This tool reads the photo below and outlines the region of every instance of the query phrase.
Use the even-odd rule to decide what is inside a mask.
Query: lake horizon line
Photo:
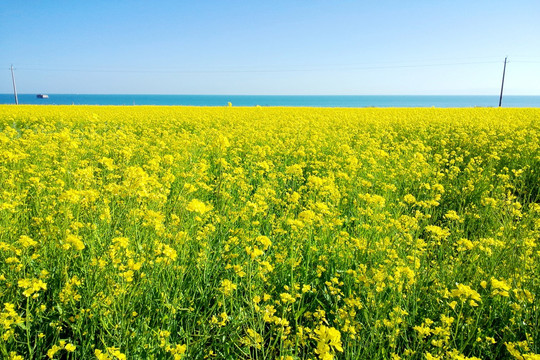
[[[21,93],[17,95],[19,104],[38,105],[124,105],[201,106],[227,106],[231,104],[235,106],[275,106],[298,107],[343,107],[347,108],[384,107],[499,107],[499,95],[356,95],[246,95],[224,94],[220,95],[198,94],[67,94],[45,93],[37,94]],[[504,107],[540,107],[540,95],[504,95],[502,101]],[[13,104],[15,101],[13,93],[9,94],[0,94],[0,104]]]

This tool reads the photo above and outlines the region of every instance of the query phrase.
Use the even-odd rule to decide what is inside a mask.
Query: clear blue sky
[[[182,1],[119,0],[67,1],[6,0],[1,3],[0,14],[0,93],[10,93],[12,89],[9,66],[14,63],[18,92],[23,93],[216,94],[494,94],[499,92],[504,56],[509,56],[504,94],[540,95],[540,1],[536,0],[415,0],[354,1],[350,0]]]

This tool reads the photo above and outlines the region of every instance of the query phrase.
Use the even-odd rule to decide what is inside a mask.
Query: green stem
[[[31,324],[29,319],[30,309],[30,301],[29,296],[26,300],[26,316],[25,320],[26,332],[26,337],[27,345],[29,353],[29,358],[33,358],[33,350],[30,339],[31,337],[30,330],[30,326]]]

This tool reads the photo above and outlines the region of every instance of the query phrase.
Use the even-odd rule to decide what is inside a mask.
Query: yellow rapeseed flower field
[[[489,359],[501,358],[540,359],[540,109],[372,109],[43,106],[2,106],[0,112],[0,356],[6,359]]]

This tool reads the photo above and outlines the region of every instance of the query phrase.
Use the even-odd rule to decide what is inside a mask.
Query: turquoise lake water
[[[304,107],[440,107],[444,108],[453,107],[498,107],[499,95],[487,96],[392,96],[383,95],[363,96],[311,96],[295,95],[291,96],[279,95],[141,95],[110,95],[88,94],[49,94],[49,99],[38,99],[35,94],[18,94],[20,104],[79,105],[171,105],[194,106],[226,106],[230,102],[235,106],[281,106]],[[540,96],[504,96],[502,107],[540,107]],[[13,94],[0,94],[0,104],[14,104]]]

